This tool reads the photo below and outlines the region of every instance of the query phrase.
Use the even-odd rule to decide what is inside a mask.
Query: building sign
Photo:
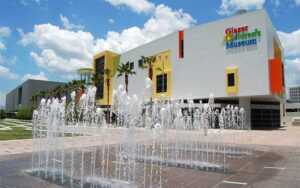
[[[244,26],[240,27],[236,27],[238,28],[230,27],[225,30],[225,34],[224,41],[225,41],[226,49],[229,49],[236,48],[244,46],[256,45],[257,43],[257,38],[261,36],[261,32],[259,29],[249,30],[249,27],[247,26]]]

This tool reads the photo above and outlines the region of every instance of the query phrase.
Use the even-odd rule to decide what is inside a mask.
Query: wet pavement
[[[234,158],[230,159],[229,167],[232,171],[222,172],[211,172],[203,170],[187,169],[184,168],[168,167],[163,176],[163,187],[186,187],[184,188],[201,187],[264,187],[293,188],[300,187],[300,147],[282,146],[273,146],[255,145],[253,148],[253,155],[251,158],[243,159]],[[49,182],[37,177],[29,175],[25,170],[31,168],[31,153],[25,153],[23,154],[10,154],[0,156],[0,187],[14,187],[18,188],[29,187],[61,187],[60,185],[52,182]]]

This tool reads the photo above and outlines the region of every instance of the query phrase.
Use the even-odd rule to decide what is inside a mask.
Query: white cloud
[[[280,0],[271,0],[272,4],[276,5],[274,6],[277,7],[280,5]]]
[[[295,3],[297,6],[300,5],[300,0],[295,0]]]
[[[0,52],[0,63],[4,63],[6,60],[6,59]]]
[[[17,63],[17,57],[16,56],[12,56],[8,61],[10,61],[8,62],[14,65]]]
[[[7,63],[15,65],[17,62],[17,57],[15,56],[13,56],[9,58],[7,58],[0,53],[0,64],[3,63]]]
[[[115,22],[115,20],[111,18],[108,20],[110,24],[114,24]]]
[[[61,29],[57,26],[49,24],[43,24],[34,26],[34,31],[24,35],[19,42],[25,46],[32,43],[36,45],[41,51],[40,55],[35,52],[29,53],[35,61],[37,65],[51,71],[72,72],[79,68],[84,67],[90,67],[91,65],[92,58],[95,52],[95,40],[93,36],[89,32],[77,31],[73,31]]]
[[[61,72],[66,72],[71,73],[82,67],[91,67],[91,64],[89,60],[69,57],[64,57],[60,56],[54,51],[50,49],[43,49],[40,55],[36,54],[38,53],[32,52],[30,54],[32,58],[33,58],[37,65],[47,70],[53,71],[56,72],[56,71]]]
[[[28,2],[24,0],[21,0],[20,3],[25,6],[29,5],[28,4]]]
[[[10,28],[6,27],[0,27],[0,50],[2,50],[6,49],[6,45],[5,45],[3,37],[4,38],[10,36],[11,32]]]
[[[40,73],[36,75],[32,74],[25,74],[21,79],[21,81],[25,81],[29,79],[38,80],[45,80],[47,81],[48,79],[45,74],[44,72],[40,72]]]
[[[265,0],[222,0],[222,2],[220,8],[217,12],[222,15],[230,15],[234,13],[238,10],[241,9],[250,10],[257,9],[261,9],[263,6],[265,2]]]
[[[11,32],[10,28],[8,27],[0,27],[0,38],[6,37],[10,36]]]
[[[5,106],[6,100],[6,93],[0,91],[0,110],[2,106]]]
[[[11,31],[9,27],[0,27],[0,51],[3,50],[7,49],[6,48],[5,42],[5,38],[9,37],[11,33]],[[5,63],[7,62],[11,64],[16,64],[17,60],[17,57],[15,56],[9,57],[11,58],[6,57],[2,54],[0,52],[0,63]]]
[[[174,10],[174,11],[170,8],[166,6],[161,4],[156,7],[152,16],[144,25],[142,28],[136,27],[131,27],[122,31],[123,32],[108,31],[106,39],[97,39],[96,44],[98,49],[110,49],[119,52],[123,52],[158,38],[166,35],[174,31],[186,28],[192,26],[196,21],[188,14],[183,12],[183,10]]]
[[[18,28],[16,29],[20,37],[23,37],[24,35],[24,31],[20,28]]]
[[[61,13],[60,16],[60,20],[63,24],[65,28],[66,29],[70,30],[75,29],[80,30],[84,29],[84,26],[80,25],[76,25],[71,23],[70,22],[67,17],[64,17]]]
[[[6,49],[6,47],[4,43],[0,41],[0,50],[2,50]]]
[[[155,6],[155,5],[147,0],[104,0],[106,1],[113,5],[118,7],[124,5],[122,6],[127,6],[135,12],[140,13],[147,13],[153,10]]]
[[[19,75],[15,73],[11,72],[9,68],[2,66],[0,66],[0,77],[4,78],[5,79],[18,79],[19,77]]]
[[[28,6],[29,4],[27,0],[20,0],[20,3],[25,6]],[[35,0],[33,1],[38,5],[40,5],[40,0]],[[32,1],[34,0],[32,0],[30,0]]]
[[[285,77],[286,85],[287,87],[300,85],[300,58],[297,58],[293,59],[286,59],[285,62]]]
[[[34,44],[42,51],[40,53],[34,52],[29,53],[37,65],[47,70],[68,73],[74,73],[78,68],[87,67],[92,67],[92,56],[104,50],[112,50],[120,53],[131,49],[177,30],[186,28],[192,26],[196,21],[188,14],[183,12],[183,10],[174,10],[164,5],[158,5],[155,9],[153,14],[151,17],[141,28],[136,26],[125,29],[120,32],[110,31],[107,33],[105,38],[94,38],[91,33],[83,31],[73,31],[62,29],[51,24],[45,24],[35,25],[33,31],[21,36],[20,44],[25,45]]]
[[[66,80],[70,80],[79,79],[79,75],[75,73],[70,73],[72,74],[64,74],[63,73],[62,78]]]
[[[277,32],[278,35],[281,42],[286,56],[299,56],[300,58],[300,29],[297,30],[293,32],[289,33],[278,31]]]

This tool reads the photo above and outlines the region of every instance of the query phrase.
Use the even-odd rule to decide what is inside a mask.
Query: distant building
[[[286,116],[296,117],[300,117],[300,103],[286,103],[285,106],[286,112]]]
[[[290,87],[289,90],[289,96],[290,100],[289,101],[293,103],[300,103],[300,86],[295,86],[297,87]]]
[[[19,109],[32,107],[34,105],[34,101],[30,100],[32,96],[39,92],[43,90],[45,91],[49,91],[53,90],[57,86],[66,84],[67,83],[59,82],[47,81],[37,80],[33,80],[29,79],[24,82],[11,91],[6,95],[6,102],[5,111],[8,112],[15,112],[19,110]]]

